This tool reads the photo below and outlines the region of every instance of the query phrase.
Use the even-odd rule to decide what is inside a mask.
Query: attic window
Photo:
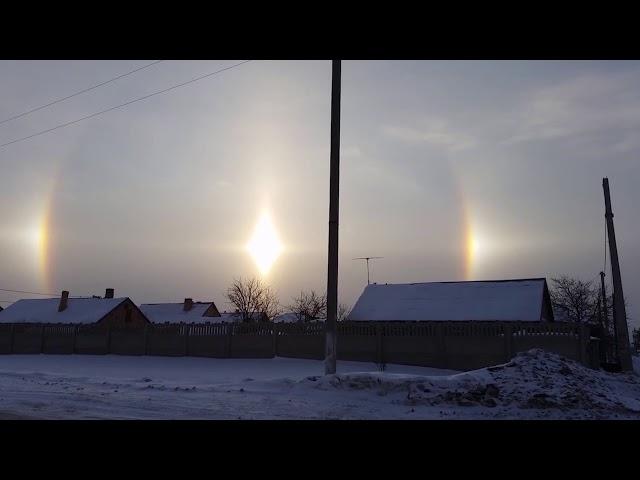
[[[125,307],[125,323],[131,323],[132,317],[132,310],[130,306],[126,306],[128,307]]]

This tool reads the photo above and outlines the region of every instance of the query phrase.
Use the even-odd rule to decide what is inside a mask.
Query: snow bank
[[[323,361],[284,358],[264,359],[224,359],[181,357],[145,357],[73,355],[0,355],[0,418],[10,416],[57,419],[122,419],[496,419],[640,419],[640,377],[634,373],[616,374],[591,370],[571,360],[539,350],[532,350],[520,354],[507,363],[464,373],[420,367],[389,365],[383,373],[372,363],[338,361],[338,375],[323,376]]]
[[[406,395],[404,403],[409,405],[476,407],[551,410],[558,412],[578,411],[582,418],[609,418],[616,413],[634,417],[640,413],[640,379],[635,373],[613,374],[589,369],[574,361],[539,349],[533,349],[519,354],[508,363],[448,376],[436,377],[379,373],[353,373],[320,377],[309,377],[303,381],[307,384],[315,384],[315,388],[323,390],[372,390],[381,396],[398,391]]]

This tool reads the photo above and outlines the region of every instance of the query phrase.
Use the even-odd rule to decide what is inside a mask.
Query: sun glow
[[[268,214],[264,212],[255,228],[252,236],[246,247],[253,258],[262,275],[266,275],[283,250],[280,240]]]
[[[469,227],[467,231],[466,240],[466,272],[467,280],[470,280],[477,276],[486,266],[495,248],[495,244],[493,238],[487,237],[481,232],[474,228]]]

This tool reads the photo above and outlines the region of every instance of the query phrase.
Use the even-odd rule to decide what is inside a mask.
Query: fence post
[[[111,353],[111,327],[108,325],[106,328],[106,353],[109,354]]]
[[[278,327],[279,325],[273,321],[272,325],[273,345],[273,357],[277,357],[278,355]]]
[[[449,363],[447,356],[445,334],[445,326],[444,322],[435,325],[438,342],[438,353],[441,359],[441,362],[438,362],[443,366],[440,368],[447,368]]]
[[[184,326],[185,331],[184,332],[185,336],[184,349],[184,356],[188,356],[189,354],[189,343],[190,325],[186,324]]]
[[[145,324],[144,329],[144,355],[146,356],[148,353],[148,332],[149,324]]]
[[[383,333],[382,329],[382,325],[376,323],[376,359],[379,364],[384,364],[383,343],[382,335]]]
[[[227,358],[231,358],[232,338],[233,329],[233,325],[234,324],[230,323],[226,325],[227,332],[225,333],[227,334],[226,341],[226,356]]]
[[[45,341],[45,325],[42,325],[40,329],[41,336],[40,343],[40,353],[42,354],[44,353]]]
[[[76,352],[77,335],[78,325],[74,325],[73,328],[72,350],[72,354],[75,354]]]
[[[590,336],[587,331],[589,329],[588,325],[580,324],[578,326],[578,333],[579,331],[578,340],[579,355],[578,358],[583,365],[587,365],[587,343]]]
[[[506,355],[505,363],[510,361],[514,355],[513,350],[513,327],[510,323],[504,326],[505,348],[505,357]]]
[[[15,328],[15,324],[11,324],[10,329],[10,353],[13,354],[14,352],[14,346]]]

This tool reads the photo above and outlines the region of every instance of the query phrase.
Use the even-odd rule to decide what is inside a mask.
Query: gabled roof
[[[298,318],[296,314],[292,312],[287,312],[278,315],[274,317],[273,322],[278,323],[293,323],[298,322]]]
[[[547,312],[548,320],[553,320],[546,279],[542,278],[525,279],[480,281],[415,283],[411,284],[372,284],[367,286],[349,314],[349,320],[390,321],[472,321],[538,321],[544,318],[543,312]]]
[[[184,311],[184,302],[178,303],[169,303],[141,304],[140,309],[152,323],[194,323],[219,322],[222,318],[214,302],[194,302],[190,310]]]
[[[295,323],[299,321],[297,314],[293,312],[287,312],[278,315],[273,318],[273,323]],[[326,318],[316,318],[314,319],[306,320],[309,321],[315,322],[322,321],[326,321]]]
[[[23,299],[15,302],[0,312],[0,323],[62,323],[85,324],[96,323],[115,308],[128,299],[128,297],[116,298],[73,298],[69,297],[66,310],[58,312],[60,298],[36,299]]]

